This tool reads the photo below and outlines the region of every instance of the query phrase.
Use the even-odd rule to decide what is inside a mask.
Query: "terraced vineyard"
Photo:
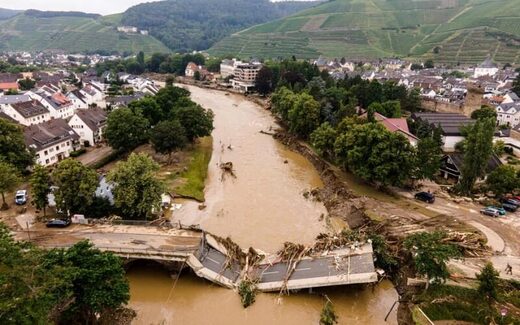
[[[101,50],[123,52],[127,51],[135,53],[142,50],[147,53],[160,52],[169,52],[168,48],[151,36],[122,34],[118,32],[116,28],[120,20],[120,15],[115,15],[97,18],[68,16],[60,16],[44,18],[24,14],[20,14],[7,20],[0,22],[0,50],[24,50],[28,51],[51,50],[64,50],[68,52],[79,52]]]
[[[286,18],[255,26],[224,39],[208,51],[213,54],[233,54],[243,58],[251,56],[269,58],[295,56],[299,58],[314,58],[320,55],[329,57],[370,58],[397,56],[402,57],[431,58],[438,62],[463,63],[480,63],[489,53],[497,62],[520,64],[520,0],[336,0],[327,2]]]

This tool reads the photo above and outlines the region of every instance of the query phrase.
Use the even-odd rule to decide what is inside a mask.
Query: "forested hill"
[[[0,20],[7,19],[8,19],[20,13],[22,11],[8,9],[0,8]]]
[[[179,51],[188,50],[205,50],[221,39],[243,29],[286,16],[318,4],[316,1],[295,1],[271,2],[267,0],[172,0],[140,4],[129,9],[123,14],[122,24],[136,26],[142,29],[149,30],[151,34],[171,49]]]
[[[487,55],[491,54],[494,60],[503,63],[520,63],[520,0],[332,0],[282,19],[255,26],[234,34],[215,45],[209,52],[216,54],[233,53],[240,57],[289,57],[293,55],[299,58],[315,58],[321,55],[328,57],[368,58],[393,57],[393,56],[431,58],[437,62],[468,63],[482,62]]]

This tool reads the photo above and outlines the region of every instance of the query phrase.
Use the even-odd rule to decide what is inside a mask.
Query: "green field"
[[[287,57],[294,55],[299,58],[314,58],[318,56],[358,58],[362,59],[394,56],[416,58],[431,58],[436,61],[450,63],[479,63],[489,54],[498,62],[505,63],[520,64],[520,0],[336,0],[324,3],[286,18],[253,27],[226,38],[211,48],[209,52],[216,55],[232,54],[242,58],[253,56],[266,58]]]
[[[121,18],[119,14],[97,18],[62,16],[47,18],[36,17],[24,14],[20,14],[7,20],[0,21],[0,50],[7,51],[19,51],[62,50],[68,53],[101,50],[123,52],[127,51],[135,53],[142,50],[146,53],[161,52],[169,52],[168,48],[151,36],[122,34],[118,32],[116,28]]]

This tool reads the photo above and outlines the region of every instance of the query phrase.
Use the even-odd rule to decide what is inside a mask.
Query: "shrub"
[[[87,152],[88,151],[84,148],[80,149],[76,151],[72,151],[70,154],[70,157],[74,158],[78,157]]]

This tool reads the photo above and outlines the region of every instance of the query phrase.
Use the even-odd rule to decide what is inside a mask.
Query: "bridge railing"
[[[94,247],[102,251],[107,251],[115,253],[126,254],[131,254],[154,255],[170,255],[168,256],[177,255],[186,255],[186,253],[192,253],[198,249],[198,245],[190,246],[180,247],[170,250],[161,250],[153,248],[140,248],[108,246],[101,246],[95,245]],[[58,249],[65,248],[69,248],[73,246],[73,244],[46,244],[38,246],[50,249],[56,248]]]

